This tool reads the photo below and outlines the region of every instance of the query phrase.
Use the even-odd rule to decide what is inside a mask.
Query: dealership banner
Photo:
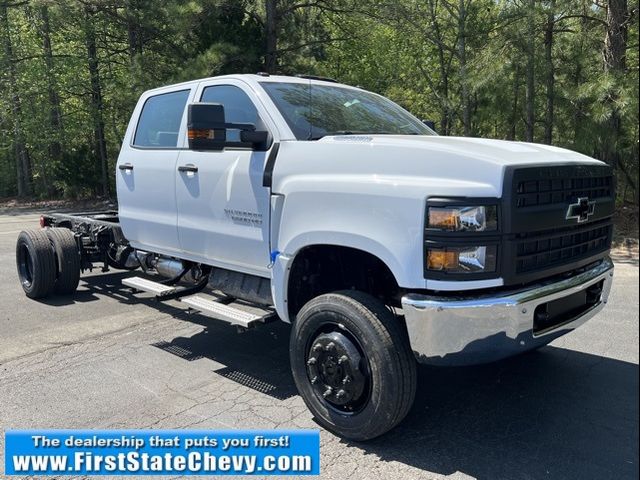
[[[319,475],[319,432],[310,430],[113,430],[16,430],[5,432],[5,475],[14,475],[211,475]]]

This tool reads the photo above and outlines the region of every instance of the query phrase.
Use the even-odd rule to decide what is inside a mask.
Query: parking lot
[[[318,428],[295,389],[288,365],[288,325],[278,322],[239,335],[234,327],[202,316],[188,314],[178,301],[160,305],[144,294],[137,298],[119,284],[128,273],[95,273],[83,277],[77,295],[32,302],[23,295],[15,271],[14,244],[20,229],[37,226],[38,213],[0,215],[0,429],[15,428]],[[494,364],[467,368],[420,368],[417,400],[407,419],[388,435],[368,443],[353,443],[321,431],[321,477],[332,479],[368,479],[477,478],[481,479],[638,478],[638,261],[627,260],[617,263],[612,295],[607,309],[578,330],[533,353]],[[5,465],[1,446],[0,465]]]

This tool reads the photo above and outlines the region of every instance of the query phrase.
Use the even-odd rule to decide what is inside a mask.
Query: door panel
[[[179,155],[178,166],[197,166],[197,172],[189,171],[178,172],[176,187],[179,237],[182,249],[191,255],[201,258],[203,262],[237,268],[249,273],[262,274],[268,272],[269,254],[269,190],[262,186],[262,175],[267,153],[242,150],[229,150],[221,152],[205,152],[183,151]]]
[[[219,152],[200,152],[185,150],[180,152],[177,165],[184,167],[196,167],[176,174],[176,192],[180,247],[191,256],[200,258],[202,262],[264,276],[269,276],[269,208],[270,190],[261,184],[268,152],[253,151],[238,142],[238,148],[228,148]],[[238,85],[209,85],[201,85],[196,97],[204,101],[224,104],[226,122],[262,124],[253,99]],[[228,141],[239,141],[239,133],[229,130]]]
[[[186,104],[191,93],[189,89],[150,96],[145,99],[141,99],[142,107],[136,130],[128,136],[134,138],[130,145],[123,145],[119,158],[116,173],[116,182],[119,205],[119,219],[125,236],[136,247],[157,252],[165,252],[178,251],[180,247],[177,226],[176,193],[175,195],[176,166],[179,150],[180,138],[184,136],[184,115]]]

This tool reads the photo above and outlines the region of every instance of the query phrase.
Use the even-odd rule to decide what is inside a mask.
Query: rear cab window
[[[140,115],[133,140],[133,146],[151,148],[175,148],[178,144],[180,128],[184,112],[190,93],[189,89],[150,96],[145,102]]]

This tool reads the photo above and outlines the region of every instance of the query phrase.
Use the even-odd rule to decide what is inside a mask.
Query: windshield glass
[[[436,134],[414,117],[397,105],[386,98],[361,90],[305,83],[260,82],[263,88],[274,102],[298,140],[315,140],[328,135],[373,134],[433,135]]]

